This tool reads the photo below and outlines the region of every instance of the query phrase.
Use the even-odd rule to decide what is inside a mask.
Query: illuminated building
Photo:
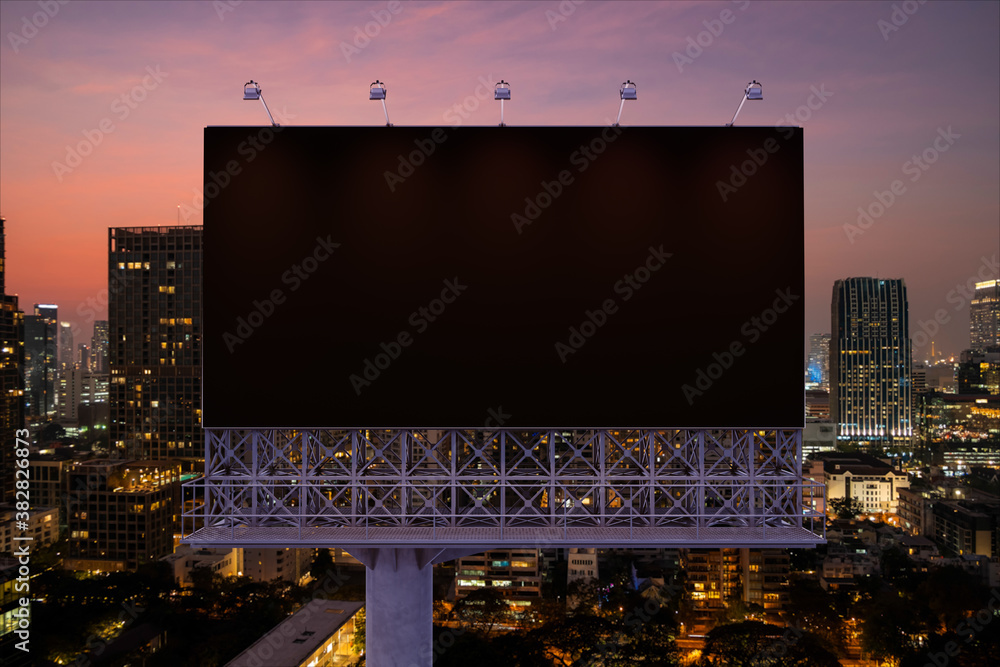
[[[72,368],[75,364],[76,359],[74,347],[74,343],[72,326],[70,322],[60,322],[58,330],[58,369]]]
[[[109,349],[109,322],[106,320],[98,320],[94,322],[93,333],[90,351],[92,370],[97,373],[107,374],[109,371],[108,365]]]
[[[201,314],[202,226],[165,227],[109,228],[109,268],[110,444],[132,458],[148,460],[183,459],[193,462],[204,458],[204,440],[201,422]]]
[[[1000,504],[993,502],[975,502],[944,500],[934,506],[935,540],[957,556],[970,555],[982,555],[994,559],[1000,556]]]
[[[960,441],[1000,439],[1000,395],[959,395],[941,392],[930,392],[925,398],[922,417],[923,421],[921,428],[933,442],[942,442],[952,440]]]
[[[815,481],[824,483],[826,487],[826,502],[851,497],[859,501],[867,513],[896,513],[898,504],[897,496],[899,488],[909,488],[908,474],[872,456],[862,453],[825,452],[815,455],[808,473]]]
[[[970,345],[971,349],[985,350],[992,348],[1000,348],[1000,280],[992,280],[976,283],[975,292],[970,304]]]
[[[314,555],[315,549],[273,548],[258,549],[254,548],[244,548],[241,563],[243,574],[258,582],[266,582],[278,579],[294,583],[301,584],[308,573]]]
[[[831,379],[831,421],[836,425],[838,440],[885,445],[908,445],[913,435],[911,364],[911,344],[908,331],[908,309],[905,283],[902,279],[851,278],[836,281],[833,289],[830,375]]]
[[[829,361],[831,333],[816,333],[809,336],[809,359],[807,383],[807,388],[829,391]]]
[[[181,469],[179,464],[145,461],[127,461],[103,459],[73,463],[68,474],[68,548],[64,566],[68,569],[92,571],[111,571],[134,570],[140,565],[155,561],[173,552],[173,518],[179,511]]]
[[[351,664],[356,657],[351,648],[355,627],[356,614],[365,606],[360,602],[317,599],[309,602],[283,621],[230,661],[225,667],[328,667]]]
[[[975,394],[996,395],[1000,394],[1000,348],[987,352],[977,349],[964,350],[960,356],[960,363],[957,371],[958,389],[958,394]]]
[[[0,507],[0,553],[13,553],[25,543],[14,539],[19,536],[30,536],[30,548],[36,549],[56,542],[59,536],[59,511],[53,507],[38,508],[27,511],[26,528],[17,526],[23,521],[14,519],[18,512],[14,506]]]
[[[225,577],[242,575],[243,550],[239,548],[197,549],[183,545],[178,547],[174,553],[160,559],[169,564],[173,570],[175,581],[183,588],[192,586],[191,571],[196,568],[208,568],[212,573]]]
[[[34,304],[34,315],[24,316],[27,407],[28,413],[33,416],[47,416],[55,411],[57,359],[57,317],[58,309],[56,305]]]
[[[461,599],[473,591],[483,587],[490,587],[502,593],[512,607],[520,609],[530,606],[532,600],[540,599],[542,578],[539,562],[539,550],[511,548],[490,551],[461,558],[456,561],[456,599]]]
[[[14,455],[16,447],[16,431],[24,427],[24,386],[22,376],[25,369],[24,332],[24,314],[19,310],[17,296],[7,295],[5,284],[5,246],[4,219],[0,217],[0,502],[12,502],[14,498]]]
[[[108,380],[106,375],[95,374],[80,368],[66,368],[60,372],[59,385],[59,396],[58,415],[60,422],[76,426],[80,420],[80,410],[81,406],[97,403],[107,403],[108,397]]]

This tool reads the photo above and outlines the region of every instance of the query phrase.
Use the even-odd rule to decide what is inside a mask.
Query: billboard
[[[205,131],[203,422],[208,428],[544,428],[801,427],[803,420],[803,145],[801,128],[721,127],[208,127]]]

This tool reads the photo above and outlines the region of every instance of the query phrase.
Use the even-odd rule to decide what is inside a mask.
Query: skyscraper
[[[808,375],[807,381],[811,386],[807,388],[829,391],[829,365],[830,333],[816,333],[809,336],[810,345]]]
[[[970,305],[970,348],[974,350],[986,350],[993,347],[1000,348],[1000,280],[991,280],[977,283],[974,295]]]
[[[18,306],[17,296],[7,295],[5,287],[5,220],[0,216],[0,430],[0,497],[0,502],[14,502],[14,467],[12,463],[16,446],[16,431],[24,427],[24,393],[23,389],[24,353],[24,317]]]
[[[76,360],[73,331],[71,322],[59,322],[58,356],[58,369],[74,368]]]
[[[109,371],[108,355],[109,347],[109,328],[107,320],[95,320],[93,327],[93,331],[91,349],[92,370],[97,373],[107,374]]]
[[[201,321],[202,227],[198,226],[109,228],[109,275],[110,443],[128,456],[140,459],[204,459],[204,444],[201,425]]]
[[[833,289],[832,308],[832,329],[830,350],[831,420],[836,426],[838,440],[849,440],[885,445],[908,445],[913,434],[912,410],[911,343],[908,333],[908,308],[905,283],[902,279],[850,278],[836,281]]]
[[[24,317],[27,406],[29,414],[35,416],[46,416],[52,414],[55,408],[57,365],[57,340],[58,332],[57,321],[58,309],[56,305],[46,304],[34,304],[34,314]]]

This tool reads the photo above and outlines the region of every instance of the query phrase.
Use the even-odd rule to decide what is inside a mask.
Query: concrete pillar
[[[427,550],[410,548],[406,549],[381,548],[361,550],[367,552],[360,558],[366,565],[366,664],[370,667],[432,667],[433,619],[433,567],[427,559]]]

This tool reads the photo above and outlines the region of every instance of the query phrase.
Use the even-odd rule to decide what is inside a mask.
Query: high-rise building
[[[74,366],[82,370],[88,371],[92,371],[90,348],[86,343],[79,343],[77,346],[77,351]]]
[[[905,282],[901,279],[849,278],[836,281],[833,290],[830,352],[831,420],[835,425],[838,439],[882,445],[909,445],[913,434],[913,419],[911,343],[908,331],[908,306]]]
[[[107,376],[90,372],[80,368],[69,368],[60,372],[58,417],[60,421],[67,424],[78,425],[80,418],[80,407],[97,403],[107,403],[108,391]]]
[[[810,335],[809,341],[810,345],[807,384],[807,389],[829,390],[829,358],[831,333],[817,333]]]
[[[197,226],[109,228],[109,306],[110,400],[111,404],[110,443],[130,457],[142,459],[186,459],[192,462],[204,458],[204,442],[201,425],[201,356],[202,227]]]
[[[24,334],[24,317],[18,306],[18,296],[6,295],[5,278],[5,242],[4,219],[0,217],[0,502],[14,501],[14,468],[12,461],[16,447],[16,431],[24,427],[24,384],[23,375],[25,367]]]
[[[98,320],[94,322],[92,340],[90,349],[92,364],[92,370],[97,373],[107,374],[109,370],[108,358],[109,342],[109,324],[107,320]]]
[[[977,283],[974,295],[970,305],[970,348],[980,350],[986,350],[990,348],[1000,348],[1000,280],[991,280]]]
[[[67,368],[71,368],[75,365],[76,357],[72,324],[64,321],[59,323],[58,356],[59,369]]]
[[[55,412],[57,370],[58,306],[49,304],[34,304],[34,314],[24,318],[25,348],[27,407],[28,413],[33,416],[48,416]]]
[[[143,462],[103,459],[74,463],[69,470],[67,507],[69,536],[65,566],[69,569],[106,572],[136,569],[140,565],[156,561],[173,551],[173,527],[175,514],[179,514],[181,465],[162,462]]]

